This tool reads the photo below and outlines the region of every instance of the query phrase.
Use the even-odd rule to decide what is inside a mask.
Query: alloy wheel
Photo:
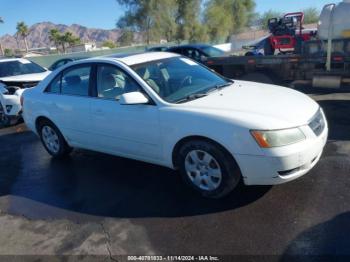
[[[213,156],[207,152],[200,150],[191,150],[187,155],[185,159],[185,168],[187,176],[189,177],[193,184],[203,190],[210,191],[216,190],[219,187],[222,180],[222,172],[217,160]]]
[[[49,150],[53,153],[56,154],[58,153],[60,149],[60,145],[59,138],[57,134],[53,128],[49,126],[43,126],[42,131],[42,137],[43,141],[48,149]]]

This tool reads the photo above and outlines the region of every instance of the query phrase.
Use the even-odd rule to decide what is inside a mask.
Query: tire
[[[241,173],[237,164],[231,155],[220,146],[212,142],[203,140],[196,140],[185,143],[179,150],[177,159],[181,175],[185,182],[187,184],[204,197],[217,199],[226,196],[235,189],[239,182],[241,177]],[[206,162],[211,156],[212,160]],[[194,160],[197,156],[199,161]]]
[[[60,158],[68,155],[71,153],[72,149],[67,143],[58,128],[51,122],[47,120],[43,120],[39,123],[38,128],[38,132],[42,143],[45,148],[50,155],[54,158]]]
[[[11,125],[12,123],[11,118],[6,115],[4,109],[1,104],[0,102],[0,125],[5,126],[3,127],[7,127]]]
[[[255,53],[251,51],[249,51],[245,53],[245,56],[255,56]]]
[[[242,79],[240,80],[256,82],[260,83],[269,84],[274,84],[273,80],[269,77],[266,75],[262,73],[249,73],[240,78]]]

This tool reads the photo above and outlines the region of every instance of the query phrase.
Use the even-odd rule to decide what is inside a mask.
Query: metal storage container
[[[318,25],[318,37],[321,39],[328,39],[329,33],[331,33],[332,39],[346,38],[350,38],[350,0],[344,0],[336,5],[333,4],[327,5],[324,7],[321,13]]]

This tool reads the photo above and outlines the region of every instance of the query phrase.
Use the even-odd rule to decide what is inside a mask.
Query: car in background
[[[164,52],[168,51],[169,47],[170,46],[156,46],[148,48],[147,47],[146,51],[151,52]]]
[[[184,180],[194,189],[206,197],[219,198],[231,192],[241,180],[247,185],[268,185],[279,184],[293,180],[305,174],[313,168],[319,160],[327,140],[328,128],[325,116],[320,106],[308,96],[294,90],[276,86],[249,82],[229,80],[213,72],[199,63],[180,55],[166,52],[148,52],[139,54],[119,55],[89,59],[68,64],[55,71],[37,86],[25,91],[23,95],[24,119],[28,127],[38,135],[47,151],[54,157],[61,157],[69,154],[74,147],[87,149],[148,162],[179,170]]]
[[[264,38],[253,44],[242,46],[243,50],[247,50],[247,53],[246,51],[245,56],[263,56],[264,54],[265,47],[269,44],[269,37],[264,37]]]
[[[62,66],[67,64],[67,63],[82,59],[84,58],[63,58],[61,59],[60,59],[54,62],[49,68],[50,71],[53,71],[60,67],[62,67]]]
[[[51,72],[39,65],[26,59],[20,58],[13,58],[9,59],[0,59],[0,124],[6,126],[16,123],[21,117],[22,109],[20,99],[24,89],[35,86]]]
[[[190,58],[196,61],[201,63],[205,62],[208,58],[213,57],[219,57],[224,56],[227,54],[225,52],[218,48],[205,44],[190,44],[186,45],[174,46],[167,49],[167,52],[171,52],[179,54]]]

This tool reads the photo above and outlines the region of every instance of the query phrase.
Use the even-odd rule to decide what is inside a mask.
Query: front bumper
[[[321,156],[328,137],[328,126],[326,126],[322,133],[317,137],[310,132],[312,131],[305,126],[305,132],[309,132],[308,139],[300,143],[267,151],[265,156],[235,155],[235,158],[241,170],[245,185],[271,185],[280,184],[294,180],[308,173],[318,162]]]
[[[11,118],[20,118],[22,113],[22,107],[20,103],[20,96],[14,95],[3,95],[0,102],[4,112],[6,116],[10,117]],[[6,106],[11,106],[11,110],[9,111],[7,110]]]

